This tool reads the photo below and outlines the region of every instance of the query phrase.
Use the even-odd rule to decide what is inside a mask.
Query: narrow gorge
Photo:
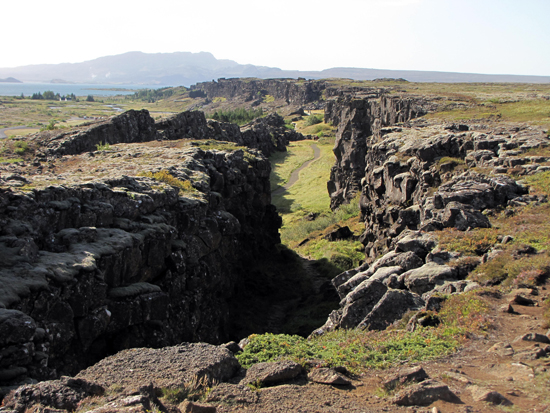
[[[362,380],[340,352],[338,362],[322,359],[331,343],[284,361],[276,359],[279,350],[291,353],[294,339],[297,350],[333,333],[354,329],[367,334],[388,329],[409,333],[444,323],[438,313],[457,294],[479,291],[503,283],[526,290],[544,282],[550,273],[544,236],[527,238],[522,232],[530,218],[518,219],[520,230],[502,221],[547,204],[549,194],[536,179],[550,172],[550,140],[547,129],[533,123],[506,122],[494,117],[446,120],[433,114],[474,107],[469,99],[443,94],[407,92],[401,80],[358,85],[326,80],[252,79],[221,79],[192,86],[185,95],[189,110],[155,119],[148,110],[132,110],[73,129],[47,130],[14,141],[24,143],[33,156],[0,165],[0,397],[7,397],[5,411],[23,413],[34,406],[52,412],[74,411],[92,397],[106,397],[107,411],[152,411],[162,392],[204,379],[208,399],[222,410],[259,403],[261,386],[291,379],[294,386],[327,382],[309,375],[330,366],[331,384],[347,386]],[[360,234],[333,222],[296,243],[301,246],[320,238],[329,243],[346,238],[360,245],[361,262],[330,279],[307,279],[322,260],[306,259],[280,243],[283,220],[271,198],[281,194],[322,155],[317,145],[322,139],[333,141],[334,163],[325,184],[334,215],[350,203],[358,203],[360,214],[344,222],[359,222]],[[251,366],[233,355],[256,346],[263,333],[285,333],[282,324],[294,314],[320,304],[331,304],[335,311],[323,313],[324,325],[299,330],[304,337],[280,336],[281,343],[259,349]],[[295,170],[288,185],[273,191],[269,157],[307,138],[315,157]],[[204,112],[243,106],[264,108],[267,114],[241,126],[207,119]],[[515,262],[526,262],[537,280],[523,283],[507,273],[490,274],[486,266],[504,256]],[[322,128],[310,135],[295,130],[296,125],[323,112]],[[261,372],[263,358],[272,353],[284,372]],[[313,222],[327,217],[298,205],[303,222]],[[345,343],[369,348],[368,338]],[[161,411],[192,411],[174,405]],[[364,411],[351,402],[349,411]],[[432,338],[421,338],[427,348]],[[491,231],[476,237],[480,229]]]

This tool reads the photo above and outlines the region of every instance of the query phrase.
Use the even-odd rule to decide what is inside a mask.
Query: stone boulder
[[[394,289],[389,289],[368,314],[358,325],[359,328],[365,328],[371,330],[383,330],[394,322],[399,320],[409,311],[420,310],[425,304],[421,297],[409,291],[398,290]]]
[[[253,365],[247,370],[245,378],[241,380],[240,384],[243,385],[249,384],[272,385],[283,382],[288,381],[293,379],[302,373],[303,369],[300,364],[295,362],[286,360],[286,361],[259,363]]]
[[[141,348],[125,350],[104,359],[92,366],[79,373],[77,377],[97,383],[106,388],[116,384],[130,390],[138,388],[145,383],[151,383],[158,388],[174,388],[181,387],[187,382],[203,378],[210,382],[214,381],[223,382],[233,377],[240,368],[238,361],[228,349],[204,343],[185,343],[180,345],[158,349]]]
[[[83,379],[79,379],[63,377],[59,380],[42,382],[38,384],[22,386],[12,392],[4,399],[3,407],[19,412],[28,411],[32,406],[37,405],[47,406],[51,408],[72,411],[76,410],[78,403],[85,398],[104,394],[105,389],[101,386],[93,382]]]
[[[446,281],[455,279],[455,269],[446,265],[441,265],[431,262],[420,267],[406,272],[402,274],[406,287],[411,291],[417,294],[421,295],[435,288],[437,285],[442,284]]]
[[[329,368],[315,368],[308,373],[308,380],[316,383],[334,385],[348,385],[352,382],[342,374],[333,369]]]
[[[396,394],[392,400],[393,403],[402,406],[413,406],[417,405],[424,406],[429,405],[436,401],[441,400],[449,402],[460,402],[460,399],[450,390],[448,386],[443,383],[430,379],[407,387]]]

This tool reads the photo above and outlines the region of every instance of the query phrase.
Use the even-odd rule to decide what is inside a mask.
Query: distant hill
[[[248,65],[243,65],[231,60],[217,59],[210,53],[205,52],[195,53],[188,52],[160,53],[153,54],[138,52],[129,52],[123,54],[103,57],[80,63],[71,63],[32,65],[9,68],[0,68],[0,77],[9,77],[5,80],[17,78],[24,82],[30,82],[118,84],[152,84],[160,86],[189,86],[196,83],[221,78],[243,77],[268,78],[296,78],[301,77],[314,79],[329,78],[348,78],[358,80],[373,80],[379,78],[401,78],[415,82],[506,82],[529,83],[550,83],[550,76],[489,75],[481,74],[425,71],[393,70],[354,68],[333,68],[320,71],[292,71],[271,67]]]
[[[0,83],[23,83],[23,82],[19,80],[12,77],[9,77],[5,79],[0,79]]]

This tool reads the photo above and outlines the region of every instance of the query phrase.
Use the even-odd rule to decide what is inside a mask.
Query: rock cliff
[[[409,310],[430,309],[430,297],[433,292],[459,292],[476,287],[475,283],[464,281],[469,272],[481,262],[481,256],[461,264],[460,254],[438,249],[437,230],[450,227],[463,231],[478,227],[485,228],[492,226],[487,216],[512,206],[547,201],[546,197],[528,196],[528,189],[511,177],[549,170],[548,157],[538,155],[535,149],[550,146],[550,139],[542,128],[525,125],[472,121],[461,125],[432,122],[423,119],[413,120],[430,103],[412,98],[383,97],[360,100],[347,99],[328,104],[326,116],[339,126],[334,151],[336,159],[328,186],[331,197],[331,207],[336,208],[359,193],[359,201],[365,230],[360,239],[365,246],[366,262],[361,266],[338,275],[332,282],[341,297],[340,309],[333,312],[318,333],[337,328],[359,327],[381,329],[398,320]]]
[[[218,97],[229,99],[239,98],[247,102],[261,101],[265,96],[269,95],[278,100],[282,100],[291,105],[302,105],[321,100],[323,92],[327,88],[326,81],[285,79],[226,79],[222,78],[217,81],[198,83],[192,86],[190,92],[191,96],[204,96],[210,99]]]
[[[268,156],[275,151],[285,151],[289,141],[305,139],[302,135],[294,131],[285,128],[284,119],[276,113],[255,120],[241,128],[234,124],[207,120],[203,112],[197,111],[187,111],[155,122],[147,110],[131,110],[108,120],[91,124],[80,129],[60,132],[56,131],[46,132],[39,135],[33,140],[43,156],[53,156],[72,155],[96,150],[98,145],[145,142],[156,140],[201,139],[211,139],[232,142],[251,148],[260,149],[264,155]]]
[[[425,100],[386,95],[379,90],[373,90],[369,96],[359,99],[348,96],[341,97],[335,100],[328,101],[325,110],[325,122],[331,122],[337,129],[336,142],[333,150],[337,160],[331,172],[328,188],[331,199],[331,208],[335,209],[344,202],[349,202],[360,191],[361,181],[365,174],[367,152],[371,144],[379,138],[381,128],[400,122],[404,122],[426,113],[427,104]]]
[[[254,263],[276,255],[280,219],[270,201],[269,162],[259,151],[226,143],[204,144],[181,139],[188,137],[214,139],[216,130],[226,131],[239,142],[248,143],[237,126],[208,124],[201,112],[184,113],[155,125],[144,111],[128,113],[82,131],[34,137],[33,145],[42,144],[42,151],[31,164],[4,165],[1,172],[0,211],[0,387],[57,377],[61,374],[73,373],[108,354],[130,347],[161,347],[187,341],[220,342],[229,339],[245,322],[237,305],[250,279],[262,283],[262,272],[253,269]],[[271,144],[259,148],[265,150],[275,145],[269,132],[263,131]],[[95,151],[95,143],[113,145],[105,150]]]

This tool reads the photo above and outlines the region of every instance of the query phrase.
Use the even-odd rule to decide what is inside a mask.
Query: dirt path
[[[292,172],[288,181],[286,184],[278,188],[272,192],[272,195],[281,195],[299,180],[299,175],[301,171],[309,166],[313,162],[320,158],[321,153],[319,148],[314,142],[310,145],[314,152],[314,156],[312,159],[305,162],[298,168]]]
[[[24,126],[19,126],[17,127],[1,128],[0,131],[0,139],[4,139],[8,137],[7,136],[5,133],[5,131],[23,129],[27,129],[30,127]]]

